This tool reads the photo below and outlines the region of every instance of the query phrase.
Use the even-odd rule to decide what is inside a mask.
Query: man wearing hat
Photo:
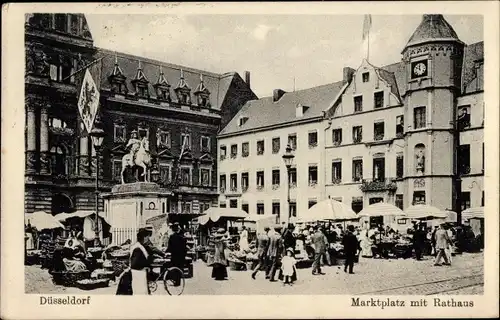
[[[345,261],[344,272],[347,272],[349,268],[349,274],[354,274],[353,270],[355,258],[359,250],[361,250],[358,239],[354,233],[354,226],[349,224],[348,228],[348,232],[343,237],[342,243],[344,247]]]
[[[320,274],[322,275],[326,274],[321,271],[321,263],[322,259],[325,254],[326,250],[326,238],[321,229],[317,224],[314,228],[315,232],[311,237],[312,242],[314,246],[315,252],[314,261],[312,267],[312,275],[316,275]]]
[[[180,270],[184,270],[185,260],[186,255],[187,251],[187,242],[182,234],[181,229],[179,223],[176,222],[172,227],[173,233],[169,238],[168,242],[167,251],[171,253],[171,265],[180,269]],[[175,284],[178,285],[178,283]]]
[[[448,246],[452,244],[451,240],[448,235],[447,231],[445,228],[445,224],[441,224],[440,228],[436,231],[435,235],[436,245],[436,251],[437,253],[434,265],[437,266],[442,265],[440,264],[442,257],[444,260],[444,264],[447,265],[451,265],[451,261],[450,261],[448,256],[445,251],[448,247]]]
[[[267,252],[269,244],[269,238],[268,233],[270,230],[269,226],[264,228],[264,233],[259,233],[258,237],[257,238],[257,252],[256,254],[258,258],[258,263],[256,267],[254,269],[252,273],[252,278],[255,279],[255,277],[259,270],[263,267],[267,270]]]
[[[267,255],[270,266],[269,271],[266,276],[272,282],[276,281],[274,278],[280,264],[280,260],[282,252],[282,238],[279,232],[281,226],[277,225],[274,230],[270,232],[269,237],[269,246],[267,251]]]

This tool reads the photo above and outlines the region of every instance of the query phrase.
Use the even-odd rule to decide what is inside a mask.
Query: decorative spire
[[[134,79],[135,81],[139,81],[148,82],[148,81],[144,73],[143,72],[140,59],[139,61],[138,59],[138,67],[136,75]]]
[[[123,72],[118,64],[118,58],[116,50],[115,52],[115,62],[112,74],[110,75],[113,76],[120,76],[124,77],[124,76]]]
[[[159,68],[159,75],[158,79],[156,83],[156,85],[169,86],[171,86],[170,85],[165,77],[162,69],[162,65],[160,65]]]
[[[184,76],[183,69],[180,69],[180,80],[176,88],[177,89],[186,89],[190,90],[190,89],[184,78]]]
[[[204,83],[203,76],[204,75],[200,73],[200,82],[195,91],[195,93],[201,93],[199,92],[205,93],[209,93],[209,91],[206,87]]]

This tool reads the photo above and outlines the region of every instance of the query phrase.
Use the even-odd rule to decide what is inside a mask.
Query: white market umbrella
[[[435,207],[429,205],[417,204],[419,205],[414,205],[407,208],[404,212],[406,213],[407,217],[407,218],[414,219],[438,218],[444,219],[448,217],[448,215],[446,212],[439,209]]]
[[[299,222],[311,222],[325,220],[335,220],[339,221],[344,220],[354,220],[359,218],[356,214],[350,207],[343,203],[332,199],[327,199],[317,203],[308,210],[303,216],[296,220]]]
[[[463,211],[462,213],[462,217],[463,219],[476,218],[484,218],[484,207],[472,207],[474,208],[469,208]]]
[[[381,202],[379,203],[371,204],[359,212],[358,216],[363,217],[389,216],[406,216],[406,213],[404,212],[399,208],[393,205],[388,203]]]
[[[241,209],[237,208],[221,208],[213,207],[204,211],[204,215],[199,218],[199,223],[203,225],[207,223],[210,220],[216,222],[221,218],[226,218],[230,220],[237,220],[246,218],[249,215]]]
[[[42,211],[38,211],[31,214],[28,219],[30,220],[30,224],[38,230],[49,229],[65,228],[53,215]]]

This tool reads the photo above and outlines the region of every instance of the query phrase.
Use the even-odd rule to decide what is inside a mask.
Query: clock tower
[[[410,38],[402,52],[406,71],[406,89],[404,95],[405,143],[404,157],[405,161],[405,197],[406,206],[413,204],[426,204],[441,208],[454,208],[453,201],[455,197],[454,182],[456,143],[454,131],[454,119],[456,119],[456,98],[461,92],[461,80],[464,45],[451,26],[442,15],[424,15],[420,24]]]

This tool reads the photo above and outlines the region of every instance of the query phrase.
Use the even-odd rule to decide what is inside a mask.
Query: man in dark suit
[[[355,257],[360,249],[359,243],[357,238],[354,234],[354,226],[350,225],[347,227],[348,231],[343,238],[342,243],[344,247],[345,261],[344,272],[347,272],[347,269],[349,269],[349,274],[354,274],[353,269]]]
[[[270,264],[270,268],[268,273],[266,277],[272,282],[276,281],[274,278],[275,275],[280,263],[282,243],[282,238],[279,232],[280,227],[275,227],[273,231],[269,235],[269,244],[267,252],[267,257]]]
[[[282,236],[283,240],[283,252],[282,256],[286,255],[286,251],[290,248],[295,252],[296,244],[296,240],[294,234],[293,236],[293,231],[295,228],[293,224],[289,223],[287,227],[284,231]]]
[[[415,249],[416,260],[421,260],[424,247],[425,246],[426,234],[424,230],[424,225],[420,224],[414,232],[413,237],[413,241],[414,251]]]
[[[183,271],[184,271],[185,259],[187,251],[187,244],[186,240],[181,233],[181,228],[177,223],[173,225],[173,230],[174,232],[169,238],[167,250],[171,255],[171,266],[176,267]]]
[[[267,253],[269,245],[269,238],[268,233],[270,229],[269,227],[265,227],[264,229],[264,233],[259,234],[257,238],[257,252],[256,254],[259,260],[257,265],[253,271],[252,274],[252,278],[255,279],[255,277],[259,270],[260,270],[263,266],[267,272],[268,263],[267,258]]]
[[[314,261],[312,267],[312,273],[313,275],[322,274],[326,274],[321,271],[321,263],[322,259],[325,254],[326,250],[326,238],[321,229],[319,226],[315,226],[315,232],[311,237],[312,242],[314,246],[315,252]]]

